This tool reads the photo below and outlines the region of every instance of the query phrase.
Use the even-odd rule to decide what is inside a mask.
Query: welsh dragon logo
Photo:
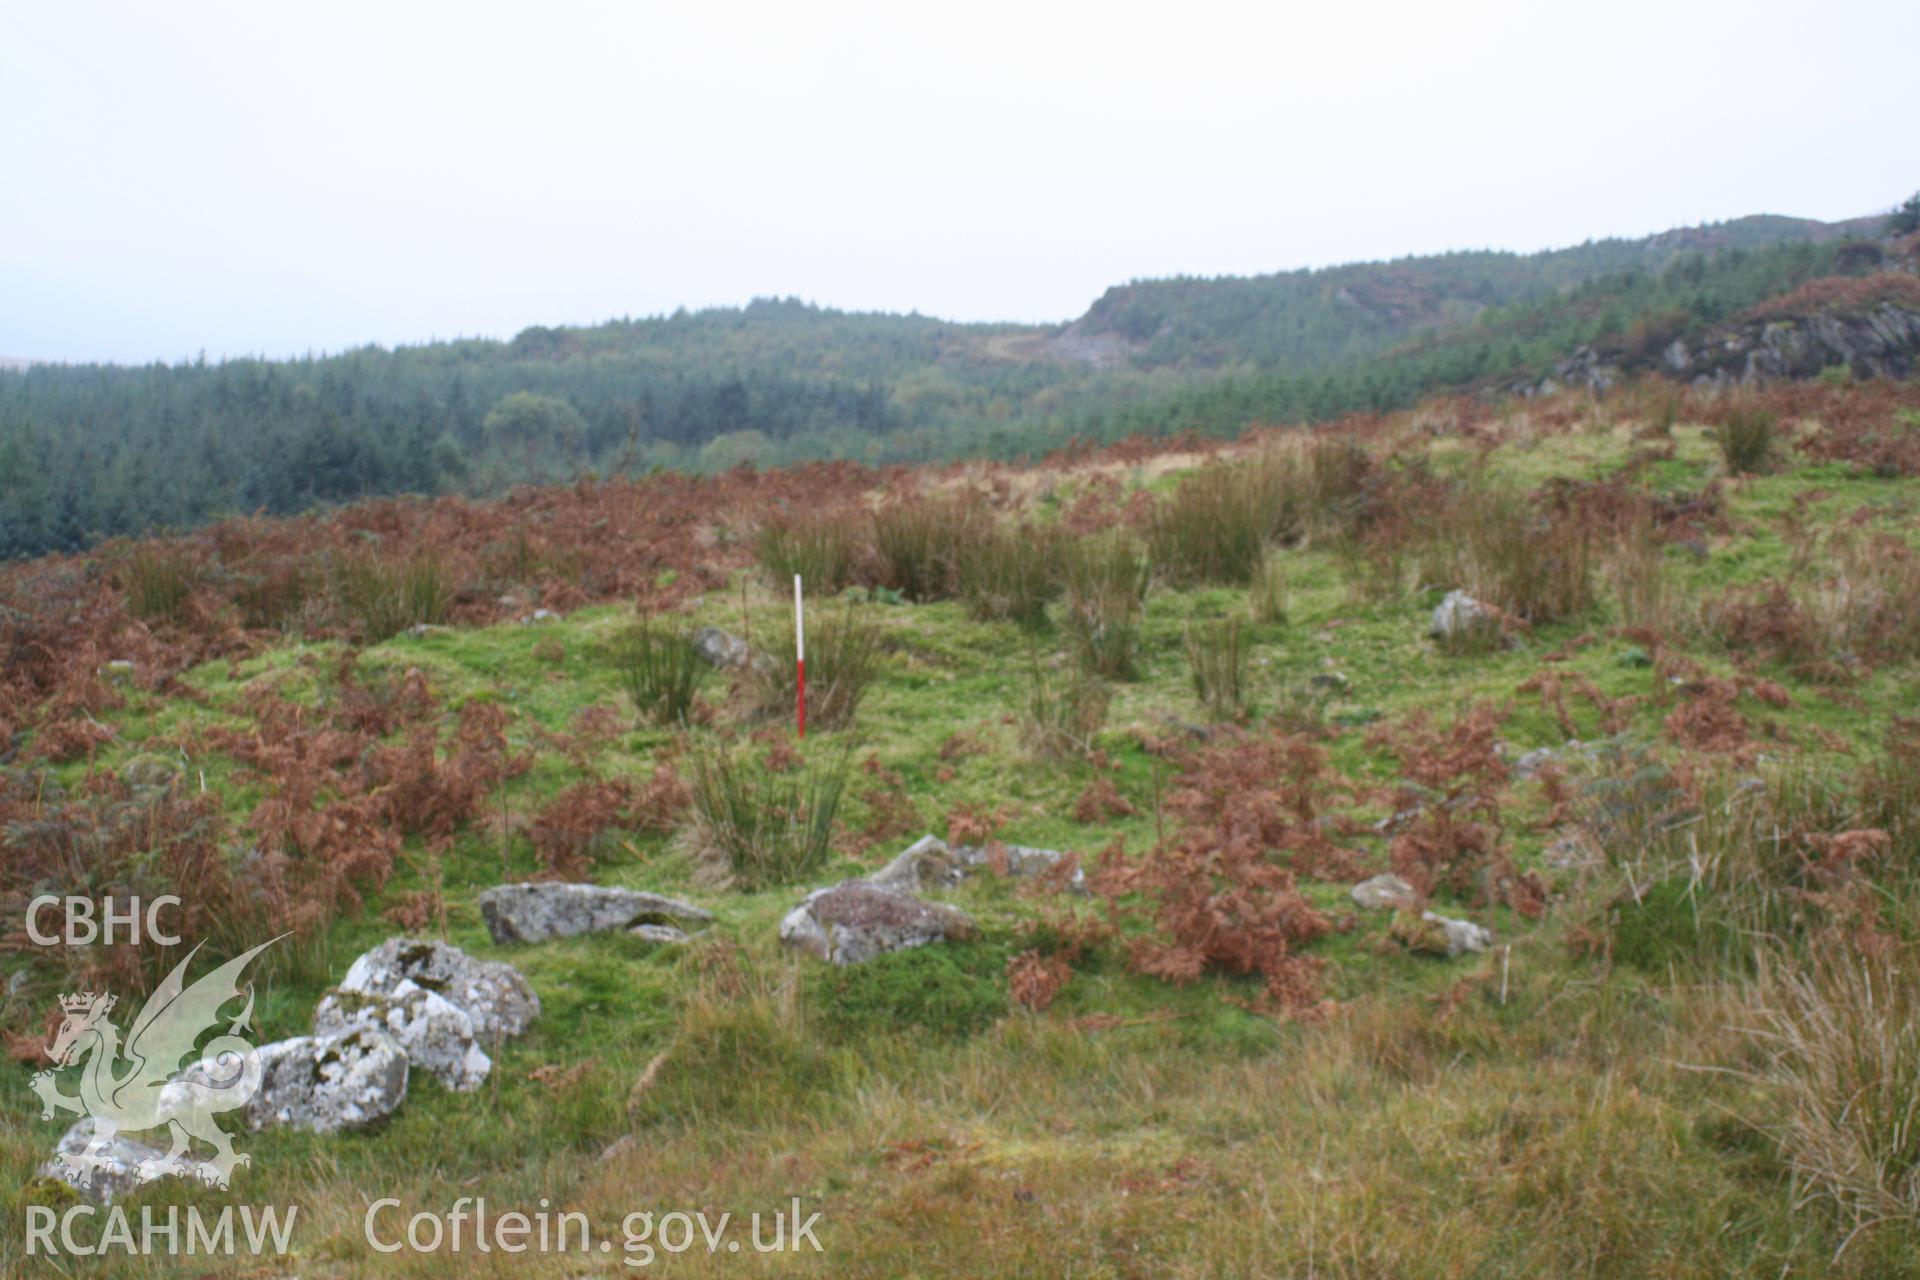
[[[110,1161],[102,1152],[118,1133],[169,1127],[173,1146],[165,1156],[140,1162],[135,1171],[143,1182],[170,1175],[196,1176],[209,1185],[226,1188],[234,1167],[251,1163],[214,1121],[217,1114],[244,1106],[259,1089],[263,1070],[256,1048],[238,1033],[249,1029],[253,1006],[252,983],[242,991],[237,984],[246,965],[277,938],[253,948],[187,986],[183,977],[199,946],[190,951],[150,995],[122,1041],[109,1016],[118,1001],[114,995],[88,992],[61,996],[64,1021],[47,1053],[57,1067],[36,1073],[29,1084],[43,1101],[43,1120],[61,1109],[94,1118],[94,1136],[83,1151],[59,1156],[70,1179],[79,1186],[90,1186],[95,1171]],[[222,1006],[245,994],[246,1006],[228,1022],[227,1031],[196,1048],[200,1036],[220,1023]],[[77,1097],[60,1093],[56,1071],[82,1063]],[[214,1148],[213,1158],[203,1161],[188,1159],[194,1138]],[[191,1056],[191,1070],[181,1070]]]

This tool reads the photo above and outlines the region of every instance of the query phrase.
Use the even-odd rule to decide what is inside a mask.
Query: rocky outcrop
[[[592,932],[631,928],[643,924],[682,926],[711,924],[712,913],[686,902],[656,894],[618,887],[579,883],[536,882],[495,886],[479,894],[478,905],[495,943],[529,943]]]
[[[1564,389],[1580,389],[1602,396],[1632,375],[1653,372],[1700,387],[1758,384],[1777,380],[1811,378],[1830,368],[1844,367],[1857,377],[1908,377],[1920,370],[1920,308],[1901,301],[1884,301],[1856,308],[1817,310],[1809,314],[1747,319],[1710,328],[1693,337],[1673,339],[1656,352],[1606,352],[1584,344],[1555,365],[1546,379],[1514,385],[1510,390],[1526,396],[1549,394]]]
[[[785,944],[836,964],[854,964],[888,952],[972,937],[975,929],[970,918],[952,907],[928,903],[908,893],[856,879],[813,891],[781,921],[779,939]]]
[[[343,992],[392,997],[405,982],[436,993],[466,1013],[472,1022],[475,1039],[486,1047],[525,1031],[540,1013],[540,1002],[522,975],[508,964],[477,960],[445,942],[394,937],[355,960],[338,987]]]

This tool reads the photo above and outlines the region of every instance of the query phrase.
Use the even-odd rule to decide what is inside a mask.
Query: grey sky
[[[912,310],[960,319],[1065,320],[1114,282],[1170,274],[1240,274],[1460,247],[1536,248],[1764,211],[1837,219],[1886,207],[1920,186],[1920,133],[1912,125],[1920,4],[1884,3],[1403,3],[919,4],[707,3],[670,4],[15,4],[0,32],[0,356],[135,360],[314,350],[484,333],[792,294],[837,307]]]

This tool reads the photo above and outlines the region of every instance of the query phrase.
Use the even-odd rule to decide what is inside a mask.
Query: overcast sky
[[[1457,248],[1535,249],[1765,211],[1833,219],[1886,208],[1920,186],[1913,90],[1920,51],[1920,2],[1396,3],[925,4],[713,3],[183,3],[11,5],[0,33],[0,356],[139,361],[393,344],[791,295],[842,308],[912,310],[958,319],[1063,320],[1110,285],[1141,276],[1248,273]]]

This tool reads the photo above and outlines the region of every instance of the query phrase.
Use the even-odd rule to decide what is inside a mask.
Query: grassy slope
[[[635,837],[602,862],[601,880],[685,894],[714,907],[720,921],[691,948],[664,952],[616,934],[504,950],[490,945],[471,900],[481,887],[535,869],[526,838],[465,830],[440,864],[418,850],[364,913],[305,950],[259,1005],[262,1038],[300,1034],[327,977],[390,932],[377,910],[443,875],[453,943],[519,965],[546,1006],[533,1033],[503,1049],[486,1087],[459,1097],[416,1075],[408,1104],[384,1130],[350,1137],[256,1134],[235,1194],[248,1202],[300,1204],[302,1274],[444,1274],[431,1258],[373,1258],[361,1241],[360,1213],[376,1194],[432,1209],[480,1192],[494,1205],[581,1207],[611,1236],[629,1209],[771,1210],[796,1193],[825,1213],[821,1259],[687,1258],[661,1264],[673,1274],[1007,1275],[1825,1275],[1839,1232],[1818,1207],[1799,1213],[1768,1143],[1744,1121],[1767,1107],[1751,1086],[1695,1069],[1728,1037],[1723,1012],[1677,976],[1607,969],[1570,953],[1568,911],[1533,924],[1504,911],[1474,911],[1512,948],[1452,963],[1422,959],[1385,944],[1382,917],[1321,943],[1339,1010],[1324,1022],[1276,1023],[1246,1010],[1251,984],[1215,977],[1175,990],[1097,959],[1043,1016],[1006,1011],[1002,967],[1038,904],[989,879],[952,893],[984,926],[978,943],[886,958],[846,975],[783,954],[773,932],[799,888],[738,895],[699,888],[691,861],[663,837]],[[1122,687],[1103,740],[1138,816],[1084,827],[1069,816],[1089,768],[1034,762],[1017,744],[1026,644],[1012,627],[970,621],[959,605],[873,606],[892,642],[884,677],[862,712],[858,747],[902,775],[926,830],[959,806],[1005,811],[1004,839],[1091,852],[1117,837],[1136,850],[1153,842],[1156,762],[1131,729],[1165,733],[1165,716],[1198,719],[1179,642],[1186,620],[1245,608],[1237,590],[1155,593],[1145,679]],[[1588,629],[1598,638],[1564,663],[1611,696],[1649,692],[1654,677],[1604,625],[1548,627],[1496,657],[1443,659],[1422,638],[1433,593],[1362,601],[1328,552],[1289,552],[1289,622],[1259,631],[1255,663],[1264,689],[1334,669],[1351,683],[1336,711],[1356,722],[1514,695],[1545,653]],[[596,607],[553,623],[401,637],[366,651],[362,674],[422,669],[450,713],[466,698],[502,699],[517,712],[516,745],[533,746],[529,725],[564,732],[583,707],[620,700],[599,649],[624,624],[623,610]],[[1802,494],[1815,524],[1881,503],[1891,529],[1920,488],[1800,465],[1732,489],[1732,529],[1703,560],[1671,555],[1670,569],[1696,589],[1782,574],[1789,561],[1778,520]],[[129,696],[111,768],[147,739],[213,723],[255,681],[312,698],[330,664],[325,646],[290,645],[241,664],[195,671],[204,702]],[[1866,709],[1839,705],[1785,677],[1795,705],[1758,717],[1827,727],[1864,749],[1920,691],[1913,669],[1886,668],[1855,690]],[[1505,444],[1492,466],[1519,481],[1605,475],[1628,454],[1627,426]],[[57,1135],[13,1068],[0,1074],[0,1183],[19,1188]],[[501,798],[507,830],[578,776],[551,752]],[[1918,1242],[1911,1231],[1885,1229],[1853,1247],[1841,1274],[1895,1275]],[[618,1272],[609,1258],[524,1260],[463,1255],[472,1275]],[[1654,483],[1696,489],[1718,464],[1701,430],[1680,428],[1681,447]],[[644,775],[667,736],[642,729],[623,736],[596,761],[603,773]],[[1519,751],[1565,737],[1537,700],[1521,698],[1502,734]],[[1516,783],[1507,824],[1528,865],[1542,842],[1538,788]],[[1390,780],[1392,766],[1350,729],[1331,744],[1347,773]],[[257,799],[211,756],[188,762],[240,815]],[[819,883],[876,866],[906,841],[893,839],[827,869]],[[769,635],[783,620],[783,598],[754,585],[747,605]],[[703,600],[699,619],[739,629],[738,593]],[[989,750],[943,761],[938,748],[954,732],[974,733]],[[5,1196],[6,1242],[26,1199],[59,1196],[43,1184]],[[222,1198],[170,1184],[146,1193],[155,1203]],[[1315,899],[1342,911],[1344,885],[1313,885]],[[1467,466],[1463,449],[1438,442],[1437,467]],[[576,1069],[554,1086],[529,1077],[546,1065]],[[1647,707],[1635,727],[1652,737],[1664,708]],[[599,1152],[630,1131],[636,1141],[608,1160]],[[262,1274],[208,1263],[197,1274]]]

